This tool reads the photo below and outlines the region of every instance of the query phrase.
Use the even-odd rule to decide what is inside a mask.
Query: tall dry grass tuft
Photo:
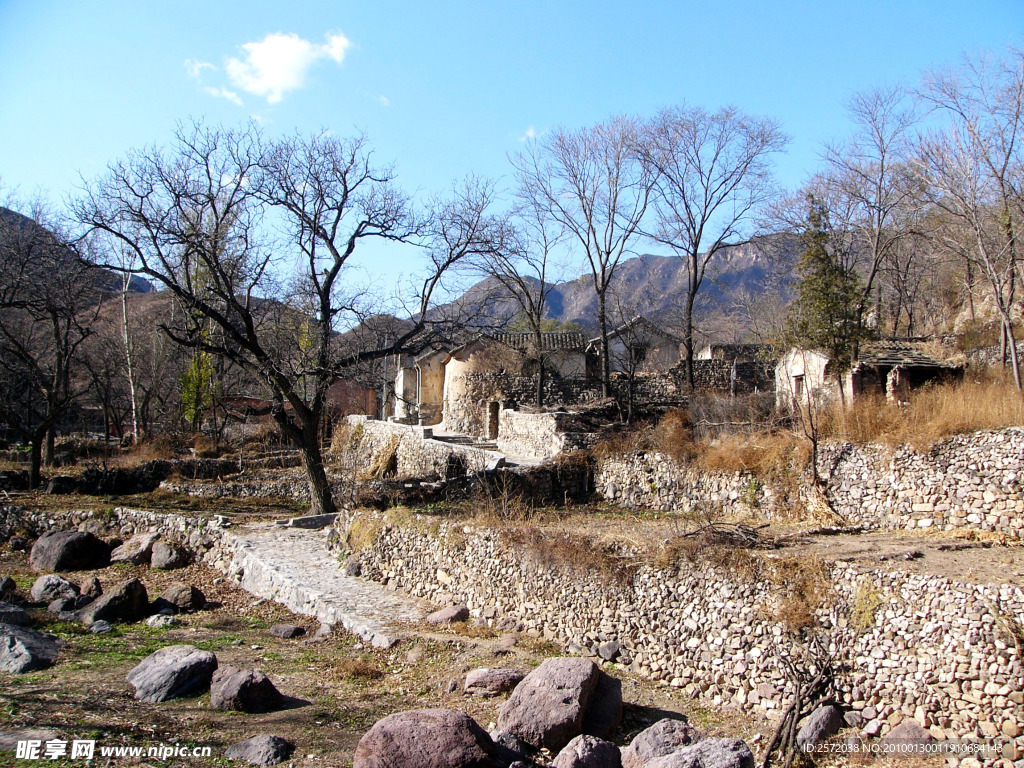
[[[821,423],[822,437],[858,443],[879,443],[892,446],[908,444],[922,451],[930,449],[934,443],[946,437],[978,431],[1024,425],[1024,397],[1000,370],[969,376],[965,381],[926,387],[913,392],[907,405],[896,405],[880,397],[862,397],[846,410],[837,405],[824,414]]]

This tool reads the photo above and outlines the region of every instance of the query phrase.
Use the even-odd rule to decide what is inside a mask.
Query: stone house
[[[754,362],[771,359],[773,353],[772,346],[765,344],[711,343],[698,350],[694,356],[694,360],[726,360],[730,362]]]
[[[459,343],[432,343],[416,352],[401,356],[396,370],[394,421],[438,427],[442,430],[491,439],[496,438],[501,410],[531,401],[536,388],[538,358],[543,360],[547,377],[551,382],[546,389],[583,389],[589,372],[585,341],[582,333],[556,333],[541,333],[541,355],[537,355],[535,337],[528,333],[499,333],[477,336]]]
[[[642,316],[636,316],[608,333],[610,369],[612,373],[642,373],[665,372],[678,363],[680,358],[681,340],[665,330],[659,328]],[[588,342],[587,348],[593,360],[594,371],[600,371],[601,338],[597,337]]]
[[[863,344],[855,363],[837,380],[833,363],[823,351],[794,348],[783,355],[776,366],[776,406],[791,410],[796,403],[829,402],[841,398],[848,404],[867,394],[879,394],[894,402],[905,402],[911,390],[930,382],[948,380],[962,375],[964,365],[939,358],[933,353],[926,339],[887,339]]]

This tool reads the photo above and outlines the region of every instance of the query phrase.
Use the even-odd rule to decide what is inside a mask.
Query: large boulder
[[[0,601],[0,624],[6,624],[22,626],[28,626],[31,622],[29,615],[25,610],[12,604]]]
[[[497,724],[497,730],[510,732],[534,748],[545,748],[557,754],[570,740],[582,733],[584,721],[602,677],[601,671],[593,661],[580,658],[552,658],[546,660],[520,682],[510,697],[500,709]]]
[[[467,675],[464,687],[465,692],[475,696],[488,697],[498,696],[511,690],[522,681],[525,676],[523,672],[510,669],[481,668],[470,671]]]
[[[239,711],[251,713],[269,712],[280,708],[283,703],[282,695],[267,676],[258,670],[252,669],[241,669],[231,666],[222,666],[214,672],[211,682],[211,707],[215,709]]]
[[[580,735],[571,740],[558,754],[552,763],[552,768],[622,768],[620,749],[615,745],[590,735]]]
[[[496,747],[488,734],[471,718],[463,713],[444,709],[424,709],[393,714],[377,722],[359,741],[353,759],[353,768],[497,768]]]
[[[103,592],[101,583],[95,575],[90,575],[80,585],[81,595],[94,599],[100,596]]]
[[[262,766],[272,766],[285,761],[291,756],[295,748],[294,744],[276,735],[262,734],[231,745],[225,752],[225,758],[234,761],[243,761],[251,765]]]
[[[433,625],[438,625],[462,622],[468,620],[470,616],[468,607],[463,605],[445,607],[426,616],[426,622]]]
[[[582,733],[600,738],[607,738],[618,728],[621,723],[623,711],[622,690],[621,680],[606,674],[603,670],[599,670],[599,678],[597,686],[585,713],[582,728]]]
[[[146,618],[149,612],[149,602],[147,590],[141,581],[134,578],[115,586],[77,612],[76,617],[81,623],[87,626],[98,620],[105,620],[109,622],[136,622]]]
[[[53,664],[62,645],[61,641],[55,636],[38,632],[29,628],[10,624],[0,624],[0,670],[17,674],[47,668]]]
[[[149,564],[152,553],[153,547],[160,535],[158,532],[148,532],[134,535],[130,539],[114,549],[110,554],[110,563],[128,563],[137,565]]]
[[[215,654],[187,645],[177,645],[162,648],[147,657],[128,673],[127,680],[136,689],[135,698],[142,701],[157,703],[174,698],[201,693],[210,685],[212,676],[218,665]]]
[[[842,710],[833,705],[824,705],[814,710],[806,719],[797,734],[797,746],[801,751],[808,752],[840,731],[845,725]]]
[[[206,600],[204,595],[199,589],[184,582],[173,582],[165,588],[154,603],[154,609],[159,612],[169,608],[174,612],[189,612],[199,610],[205,606]]]
[[[922,745],[935,743],[936,740],[932,734],[915,720],[907,719],[896,726],[879,742],[884,747],[904,747],[908,745]],[[900,754],[898,749],[895,754]]]
[[[162,541],[158,541],[153,544],[152,549],[150,563],[151,567],[155,569],[168,570],[176,569],[188,565],[190,559],[188,553],[182,549],[172,544]]]
[[[622,768],[642,768],[652,759],[670,754],[697,741],[699,736],[686,720],[678,720],[665,718],[639,733],[622,753]]]
[[[79,594],[79,587],[65,578],[55,574],[48,574],[39,577],[31,587],[30,594],[33,601],[44,603],[48,603],[61,598],[77,598]]]
[[[39,572],[46,572],[84,570],[105,565],[110,557],[107,545],[90,533],[78,531],[56,531],[45,534],[38,539],[32,548],[29,560],[30,567]]]
[[[755,758],[748,746],[741,739],[713,738],[699,741],[695,744],[684,747],[668,755],[655,758],[647,762],[643,768],[754,768]]]

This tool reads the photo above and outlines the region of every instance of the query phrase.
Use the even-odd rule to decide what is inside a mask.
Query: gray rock
[[[306,631],[303,627],[291,624],[279,624],[273,626],[269,631],[271,635],[283,639],[292,639],[304,635]]]
[[[61,734],[57,731],[50,729],[22,728],[15,731],[4,730],[0,730],[0,753],[5,752],[16,752],[18,741],[27,740],[36,740],[44,742],[61,738]]]
[[[29,628],[10,624],[0,624],[0,670],[17,674],[47,668],[53,664],[63,643],[55,636],[38,632]]]
[[[113,631],[113,627],[109,622],[102,620],[98,620],[88,626],[88,631],[93,634],[104,634]]]
[[[622,768],[621,755],[618,747],[610,743],[595,737],[587,735],[580,735],[571,740],[557,755],[552,763],[553,768]]]
[[[103,592],[101,584],[97,577],[94,574],[86,578],[82,583],[80,587],[81,594],[94,599],[100,596]]]
[[[267,676],[258,670],[252,669],[241,669],[231,666],[218,667],[212,678],[211,685],[211,707],[220,710],[231,710],[252,713],[269,712],[280,708],[283,703],[282,695]]]
[[[15,594],[17,590],[17,585],[13,578],[5,576],[0,581],[0,597],[6,598]]]
[[[150,561],[151,567],[155,569],[170,570],[185,567],[190,561],[189,555],[183,550],[169,543],[162,541],[158,541],[153,544]]]
[[[913,719],[907,719],[896,726],[884,737],[879,741],[883,747],[890,746],[895,746],[911,744],[916,745],[921,745],[935,743],[936,739],[932,736],[930,732]]]
[[[426,618],[427,623],[434,625],[438,625],[466,621],[470,615],[468,607],[464,605],[446,607],[430,614]]]
[[[78,586],[66,579],[56,574],[48,574],[39,577],[33,585],[30,591],[31,598],[36,602],[49,603],[61,598],[67,598],[76,599],[80,592]]]
[[[136,690],[135,696],[138,700],[155,703],[178,697],[197,694],[209,687],[212,676],[217,667],[216,655],[188,645],[176,645],[163,648],[150,655],[128,673],[127,680]]]
[[[742,739],[712,738],[699,741],[695,744],[684,747],[666,756],[658,757],[646,763],[644,768],[754,768],[755,762],[752,752]]]
[[[11,551],[27,551],[29,543],[27,539],[21,536],[15,536],[11,537],[8,541],[8,546]]]
[[[496,747],[488,734],[471,718],[463,713],[444,709],[424,709],[393,714],[377,722],[359,741],[353,759],[353,768],[497,768]]]
[[[168,628],[180,625],[180,622],[177,618],[172,615],[158,614],[147,618],[144,623],[151,628]]]
[[[497,756],[500,762],[508,763],[517,760],[528,760],[530,754],[534,751],[532,747],[521,740],[513,734],[507,732],[495,730],[489,733],[498,751]]]
[[[597,686],[585,713],[582,728],[582,733],[602,738],[607,738],[617,729],[621,722],[623,709],[622,692],[622,684],[620,680],[599,670],[599,677]]]
[[[176,612],[188,612],[202,609],[206,603],[205,595],[195,587],[183,582],[174,582],[166,587],[154,603],[154,608],[159,611],[165,608],[171,608]]]
[[[344,568],[344,571],[347,576],[354,577],[358,577],[362,575],[362,566],[359,557],[355,555],[351,555],[346,560]]]
[[[324,622],[326,623],[321,623],[314,634],[314,639],[321,640],[328,638],[334,633],[334,625]]]
[[[112,588],[77,612],[77,619],[87,626],[100,619],[112,622],[135,622],[143,619],[149,614],[149,602],[146,587],[137,579],[131,579]]]
[[[573,738],[582,733],[584,718],[601,678],[600,670],[595,663],[587,659],[573,658],[552,658],[546,660],[536,669],[525,677],[499,711],[497,730],[509,732],[535,748],[546,748],[556,754]]]
[[[858,728],[862,726],[865,721],[863,716],[860,712],[853,710],[846,712],[843,716],[844,722],[849,726]]]
[[[45,534],[36,541],[32,548],[28,564],[35,570],[41,572],[84,570],[105,565],[109,557],[107,546],[92,534],[78,531],[58,531]]]
[[[136,565],[143,565],[150,562],[153,546],[161,534],[155,532],[134,534],[130,539],[114,549],[110,554],[110,563],[128,563]]]
[[[797,734],[797,745],[800,750],[807,752],[837,733],[844,727],[844,723],[842,711],[834,705],[826,705],[818,708],[807,717]]]
[[[262,734],[237,743],[230,746],[224,754],[227,759],[235,761],[244,761],[251,765],[262,766],[270,766],[278,764],[288,759],[294,751],[295,747],[292,743],[276,735]]]
[[[882,729],[882,722],[877,719],[871,719],[864,725],[863,732],[867,737],[874,737],[879,735]]]
[[[668,755],[699,740],[699,735],[685,719],[679,720],[665,718],[639,733],[622,753],[622,768],[642,768],[649,761],[655,758]]]
[[[0,624],[6,624],[22,626],[29,626],[31,622],[29,615],[24,609],[6,602],[0,602]]]
[[[77,599],[73,597],[60,597],[50,602],[47,606],[47,612],[58,616],[64,613],[70,612],[74,612],[76,608]]]
[[[616,641],[609,641],[599,645],[597,655],[601,658],[607,661],[613,661],[621,655],[621,645]]]
[[[463,691],[472,695],[486,697],[493,697],[512,690],[525,676],[524,672],[508,669],[481,668],[470,671],[467,675]]]
[[[48,481],[44,490],[45,494],[60,495],[75,493],[78,489],[78,482],[76,478],[69,476],[58,476],[53,477]]]

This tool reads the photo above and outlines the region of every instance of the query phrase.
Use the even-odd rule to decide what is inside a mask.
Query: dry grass
[[[363,656],[351,656],[340,659],[334,666],[334,673],[337,678],[343,679],[377,680],[383,678],[385,673],[374,661]]]
[[[674,409],[666,412],[655,425],[645,424],[633,429],[623,430],[606,438],[593,447],[593,454],[600,459],[624,455],[637,451],[651,451],[665,454],[680,462],[690,461],[697,453],[697,446],[693,441],[692,420],[688,410]]]
[[[926,387],[913,393],[907,406],[899,406],[880,397],[862,397],[844,411],[839,405],[824,414],[821,424],[822,437],[858,443],[879,443],[892,446],[909,444],[920,450],[927,450],[937,441],[950,436],[978,431],[1024,425],[1024,397],[1001,371],[994,371],[978,376],[972,376],[961,382]]]
[[[628,568],[627,558],[620,557],[608,543],[575,532],[556,530],[544,530],[534,526],[522,526],[505,528],[501,533],[507,544],[523,552],[525,556],[543,567],[563,572],[568,571],[584,575],[596,576],[604,585],[629,583],[632,574]]]

